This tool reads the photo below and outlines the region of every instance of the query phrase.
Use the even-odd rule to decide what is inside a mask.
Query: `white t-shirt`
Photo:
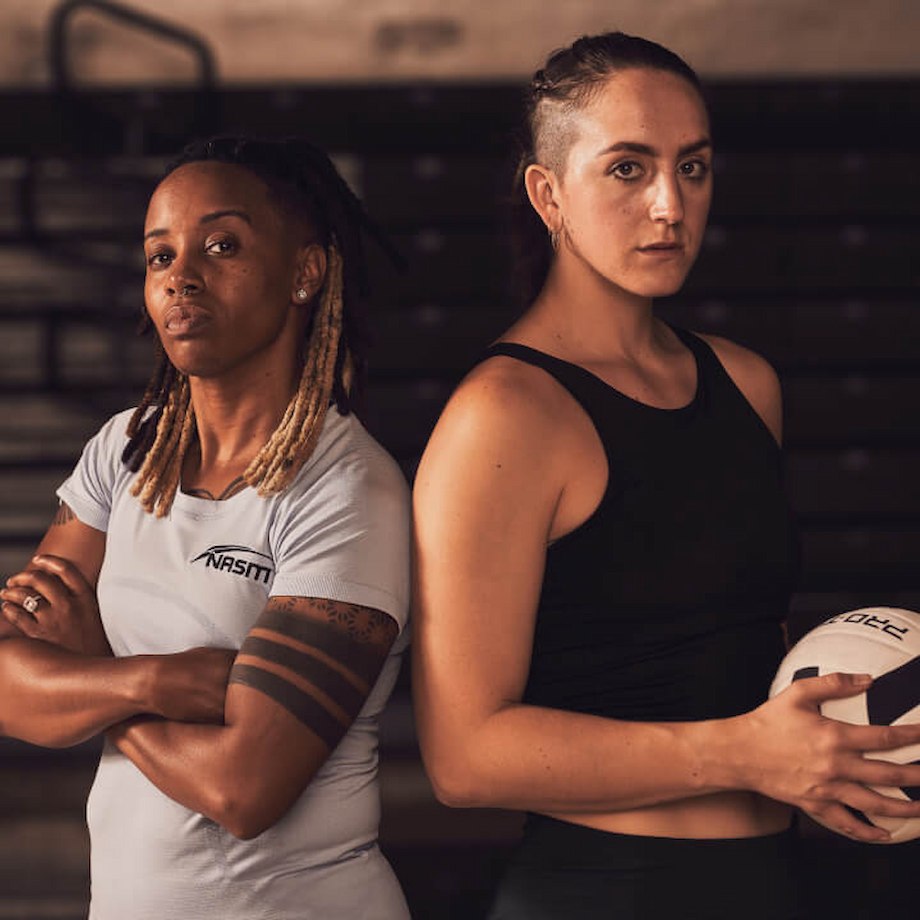
[[[114,416],[87,445],[76,468],[57,493],[83,523],[106,532],[106,551],[98,586],[101,617],[115,656],[174,652],[197,646],[238,648],[271,594],[322,597],[373,607],[391,615],[400,626],[400,636],[358,718],[288,814],[257,838],[245,842],[164,795],[123,755],[106,743],[86,808],[91,840],[92,920],[194,920],[211,917],[227,920],[333,918],[394,920],[409,917],[399,886],[375,844],[379,817],[377,774],[377,717],[392,690],[405,646],[409,583],[409,506],[407,485],[397,465],[352,416],[342,416],[331,408],[314,453],[287,491],[263,499],[250,487],[221,502],[178,494],[167,518],[147,514],[129,490],[136,476],[120,462],[130,411]]]

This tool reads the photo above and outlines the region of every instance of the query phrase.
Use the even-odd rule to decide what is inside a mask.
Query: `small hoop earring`
[[[295,295],[297,300],[303,302],[307,300],[309,296],[308,292],[302,287],[296,290]]]

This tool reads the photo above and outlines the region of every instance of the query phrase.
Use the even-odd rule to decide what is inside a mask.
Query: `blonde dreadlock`
[[[331,399],[342,325],[343,303],[343,283],[342,260],[335,244],[328,248],[326,281],[309,340],[305,363],[297,391],[288,406],[282,421],[243,474],[245,481],[264,496],[282,491],[291,481],[311,454],[320,433]],[[350,391],[350,381],[344,381],[346,392]],[[350,356],[345,354],[346,366],[351,363]]]
[[[155,437],[130,492],[139,498],[144,509],[161,517],[168,512],[179,486],[183,460],[194,429],[194,411],[191,405],[189,384],[186,375],[176,372],[171,390],[157,424]]]

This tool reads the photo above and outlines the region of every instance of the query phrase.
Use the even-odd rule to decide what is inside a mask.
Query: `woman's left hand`
[[[76,653],[91,656],[111,656],[112,652],[102,626],[94,588],[73,563],[63,557],[47,554],[34,557],[28,569],[9,578],[4,589],[0,590],[3,616],[25,636],[41,640]]]

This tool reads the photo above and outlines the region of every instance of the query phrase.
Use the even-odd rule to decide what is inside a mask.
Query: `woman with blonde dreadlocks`
[[[189,148],[153,192],[145,225],[146,307],[162,348],[161,362],[138,408],[117,415],[89,442],[74,472],[59,490],[60,510],[27,570],[9,579],[2,593],[5,624],[0,650],[0,730],[9,735],[47,746],[69,746],[104,730],[105,745],[89,804],[93,920],[161,918],[406,918],[408,914],[399,886],[376,845],[379,806],[376,779],[376,718],[393,687],[403,646],[408,594],[408,495],[400,470],[349,411],[359,368],[353,312],[364,285],[361,233],[369,228],[359,204],[323,153],[304,143],[220,139]]]

